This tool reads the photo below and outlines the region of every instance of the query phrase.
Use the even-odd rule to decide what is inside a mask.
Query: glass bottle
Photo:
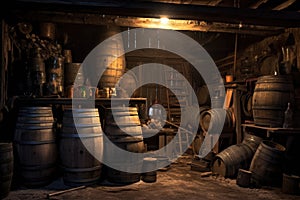
[[[292,111],[290,102],[289,101],[286,111],[284,113],[284,119],[283,128],[289,128],[293,127],[293,111]]]

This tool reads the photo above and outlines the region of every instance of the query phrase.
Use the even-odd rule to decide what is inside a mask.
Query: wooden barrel
[[[271,75],[269,76],[263,76],[259,77],[256,83],[253,95],[252,104],[253,115],[254,123],[257,125],[272,127],[282,127],[284,119],[284,113],[287,108],[288,102],[293,104],[294,98],[294,90],[292,81],[291,76],[285,75]]]
[[[263,138],[260,137],[250,133],[245,133],[244,136],[242,143],[250,147],[253,152],[254,153],[255,153],[257,149],[261,142],[262,140],[263,142]]]
[[[260,186],[280,186],[282,183],[283,163],[284,159],[285,147],[277,143],[271,141],[263,140],[260,144],[253,158],[251,163],[250,170],[252,172],[252,176],[251,180],[253,184],[259,187]]]
[[[13,170],[14,161],[13,160],[13,147],[12,143],[0,143],[0,199],[7,197],[10,191],[12,182]]]
[[[234,114],[231,109],[225,109],[220,108],[216,109],[211,109],[203,111],[200,115],[200,121],[201,129],[205,132],[207,132],[208,131],[210,126],[213,127],[218,126],[222,126],[222,127],[231,129],[235,127],[235,119]],[[222,112],[226,111],[224,112],[226,112],[225,121],[224,119],[224,124],[221,124],[222,118]],[[211,122],[211,126],[210,124]]]
[[[115,88],[115,85],[124,73],[126,65],[125,60],[125,55],[121,55],[124,53],[124,49],[122,37],[118,38],[113,39],[115,40],[110,40],[108,45],[107,45],[106,49],[98,54],[99,58],[103,59],[103,62],[101,68],[106,68],[106,69],[103,73],[98,84],[99,88]],[[104,37],[108,38],[113,35],[118,33],[121,32],[120,27],[115,26],[115,27],[111,26],[109,28],[111,29],[107,30],[107,32]]]
[[[56,172],[57,156],[57,147],[54,128],[54,120],[52,112],[52,107],[23,107],[19,109],[14,139],[14,144],[16,151],[17,157],[17,161],[20,166],[20,174],[22,178],[23,184],[29,187],[37,187],[44,186],[52,182],[55,177]]]
[[[214,160],[213,162],[212,171],[224,177],[232,178],[236,177],[239,169],[248,169],[251,163],[254,154],[250,147],[249,146],[242,143],[230,146],[222,151],[216,155]]]
[[[140,153],[144,152],[144,145],[141,126],[137,110],[137,108],[133,107],[115,107],[106,109],[105,113],[106,117],[105,118],[104,131],[108,138],[111,140],[112,144],[107,143],[105,146],[106,153],[105,154],[106,157],[113,157],[113,162],[117,165],[129,166],[137,168],[137,170],[141,170],[142,166],[142,162],[135,166],[131,166],[131,161],[126,159],[120,158],[115,158],[118,154],[112,150],[116,148],[114,148],[110,145],[115,145],[122,149],[127,151],[136,153]],[[110,182],[122,184],[127,184],[134,183],[140,181],[141,173],[130,173],[122,171],[107,167],[107,178]],[[119,123],[119,127],[116,123],[117,120]]]
[[[253,116],[252,105],[252,101],[253,95],[249,93],[244,93],[246,94],[242,94],[240,99],[241,103],[241,106],[244,116],[250,118]]]
[[[211,104],[209,91],[207,85],[204,85],[200,87],[197,92],[197,96],[198,102],[200,106],[210,106]]]
[[[93,155],[98,155],[101,159],[103,155],[103,136],[98,109],[91,108],[83,108],[81,109],[65,109],[63,116],[62,132],[60,135],[60,142],[59,146],[60,156],[60,161],[63,171],[63,178],[64,184],[70,186],[91,185],[97,183],[101,177],[102,163]],[[86,147],[88,144],[88,150]]]

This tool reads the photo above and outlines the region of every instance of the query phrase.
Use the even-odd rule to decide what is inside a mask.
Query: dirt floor
[[[85,188],[54,196],[49,199],[61,200],[66,199],[79,200],[83,199],[87,200],[92,199],[116,200],[120,199],[141,200],[147,200],[166,199],[170,200],[187,199],[191,200],[194,199],[216,199],[229,200],[236,199],[251,200],[255,199],[257,200],[268,199],[285,200],[300,199],[300,196],[284,194],[281,192],[281,188],[265,188],[257,189],[243,188],[236,185],[236,180],[232,179],[227,179],[217,176],[200,177],[200,172],[191,170],[190,164],[192,159],[190,156],[183,156],[173,163],[171,165],[169,169],[165,171],[157,171],[157,181],[153,183],[146,183],[142,181],[133,184],[122,186],[117,186],[103,182],[97,185],[91,186]],[[47,194],[70,188],[63,184],[62,178],[56,180],[46,187],[35,189],[29,189],[22,187],[11,191],[5,200],[24,200],[28,199],[32,200],[41,199],[47,199]]]

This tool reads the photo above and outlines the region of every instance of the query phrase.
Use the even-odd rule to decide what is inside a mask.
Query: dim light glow
[[[165,17],[161,17],[160,20],[161,23],[164,24],[168,24],[169,20],[169,18]]]

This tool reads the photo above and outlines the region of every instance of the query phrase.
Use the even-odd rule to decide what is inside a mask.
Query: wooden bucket
[[[251,185],[251,173],[252,175],[251,171],[250,171],[243,169],[239,169],[236,181],[236,184],[240,186],[241,187],[250,187]]]
[[[263,186],[280,186],[282,183],[283,163],[284,159],[285,147],[277,143],[271,141],[263,140],[260,144],[257,150],[254,155],[251,163],[250,170],[252,173],[251,181],[252,181],[254,185],[258,187]]]
[[[0,143],[0,199],[2,199],[8,196],[9,193],[11,188],[13,172],[13,163],[14,165],[13,156],[13,147],[12,143]]]
[[[157,171],[155,170],[150,170],[157,167],[157,158],[149,157],[147,157],[143,159],[143,172],[141,176],[141,180],[144,182],[149,183],[156,182],[157,178]]]
[[[64,184],[70,186],[91,185],[97,183],[101,177],[102,163],[96,158],[92,155],[98,155],[101,159],[103,155],[103,137],[99,114],[97,109],[92,109],[87,108],[83,109],[67,109],[64,111],[62,132],[60,136],[60,143],[59,147],[60,155],[60,161],[63,171],[63,178]],[[89,150],[87,149],[85,145],[88,145]],[[76,122],[77,128],[75,125]],[[88,151],[91,150],[92,152]]]
[[[253,95],[252,101],[252,105],[254,124],[258,125],[270,127],[282,127],[284,119],[284,113],[287,108],[289,101],[293,106],[294,98],[294,90],[292,81],[291,76],[285,75],[271,75],[269,76],[263,76],[259,77],[256,83]]]
[[[141,153],[145,151],[144,146],[141,125],[136,107],[123,108],[123,107],[108,108],[105,113],[106,117],[105,118],[104,131],[108,138],[109,138],[113,144],[105,143],[105,148],[106,152],[105,155],[107,158],[112,157],[113,162],[117,165],[124,166],[129,166],[134,167],[138,170],[142,168],[142,162],[135,166],[131,166],[131,161],[127,159],[119,158],[114,158],[118,156],[116,152],[113,151],[114,148],[110,145],[115,145],[122,149],[127,151],[137,153]],[[140,181],[141,173],[130,173],[122,171],[107,167],[107,178],[110,182],[122,184],[127,184],[134,183]],[[118,127],[116,121],[120,122]],[[126,163],[126,165],[123,164]]]
[[[292,194],[299,195],[300,190],[299,186],[300,182],[300,177],[295,175],[291,175],[284,173],[283,172],[282,188],[282,192],[288,194]]]
[[[53,125],[54,121],[52,113],[52,107],[23,107],[19,109],[18,118],[16,126],[14,140],[14,144],[16,151],[17,157],[17,161],[20,165],[20,174],[22,178],[23,183],[28,187],[37,187],[44,186],[52,182],[55,177],[57,160],[57,147],[55,135]]]

